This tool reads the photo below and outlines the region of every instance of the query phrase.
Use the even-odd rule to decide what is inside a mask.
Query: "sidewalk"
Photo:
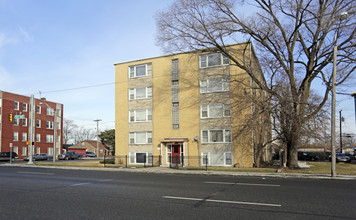
[[[186,170],[182,169],[177,169],[162,167],[131,168],[118,168],[96,167],[78,167],[70,166],[72,167],[62,166],[49,166],[39,165],[17,164],[13,164],[7,163],[5,164],[0,164],[0,167],[31,167],[36,168],[59,169],[82,170],[104,171],[111,172],[130,172],[143,173],[166,174],[194,175],[205,175],[236,176],[254,177],[271,178],[295,178],[318,179],[326,179],[349,180],[356,180],[356,176],[350,175],[338,175],[332,178],[330,174],[317,174],[295,173],[273,173],[251,172],[225,171]]]

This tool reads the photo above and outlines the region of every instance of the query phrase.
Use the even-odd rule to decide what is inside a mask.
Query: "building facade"
[[[160,156],[159,164],[166,167],[171,163],[182,163],[184,158],[184,166],[228,166],[251,167],[254,163],[255,152],[254,133],[253,129],[246,129],[246,118],[251,118],[253,107],[251,100],[251,95],[256,95],[252,87],[253,83],[246,72],[234,65],[230,65],[230,60],[222,54],[209,49],[209,51],[194,51],[119,63],[115,64],[116,84],[116,135],[116,156],[127,155],[129,159],[128,164],[155,163],[154,159],[145,159],[154,156]],[[240,59],[245,57],[251,64],[252,51],[250,43],[233,44],[228,47],[229,54]],[[174,157],[179,158],[172,161]],[[261,68],[256,68],[258,72]]]
[[[31,106],[31,97],[0,91],[0,151],[5,152],[12,151],[17,153],[19,158],[29,156],[29,151],[31,128],[30,116]],[[56,155],[62,153],[63,109],[63,105],[58,103],[48,101],[44,98],[39,99],[34,99],[34,130],[32,139],[34,143],[33,154],[42,153],[53,155],[54,143],[55,141]],[[22,117],[19,119],[16,117]]]

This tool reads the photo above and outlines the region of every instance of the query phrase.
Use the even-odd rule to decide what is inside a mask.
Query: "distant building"
[[[251,167],[255,164],[257,139],[266,140],[271,133],[271,126],[259,128],[262,132],[258,133],[252,129],[244,129],[245,120],[250,117],[258,106],[253,106],[252,97],[264,97],[263,92],[254,90],[252,80],[246,72],[235,65],[231,65],[229,59],[222,54],[211,49],[207,51],[193,51],[125,62],[115,64],[116,84],[116,126],[115,130],[116,144],[115,155],[122,158],[128,156],[130,164],[156,163],[158,159],[150,160],[154,155],[162,159],[158,162],[163,166],[168,166],[174,157],[181,157],[177,160],[187,166],[204,166],[207,162],[208,166],[228,166]],[[238,59],[243,59],[256,67],[255,75],[262,74],[256,57],[250,43],[241,43],[228,46],[229,53]],[[258,152],[264,156],[270,157],[272,155],[268,152]]]
[[[91,140],[86,140],[73,145],[68,147],[67,150],[68,151],[74,151],[77,153],[83,154],[83,158],[84,157],[86,156],[86,152],[91,152],[95,153],[98,157],[102,157],[106,156],[111,155],[109,150],[100,142],[99,143],[99,154],[97,151],[97,141]]]
[[[29,148],[27,143],[30,139],[30,122],[29,118],[30,112],[30,97],[2,91],[0,91],[0,151],[5,152],[10,151],[10,142],[12,145],[12,151],[16,152],[20,159],[29,155]],[[44,98],[39,99],[35,99],[34,135],[33,139],[35,143],[33,151],[34,154],[41,153],[46,153],[53,156],[54,128],[56,125],[56,155],[62,153],[63,121],[63,104],[48,101]],[[24,119],[15,119],[15,117],[20,115],[24,115]],[[55,112],[57,116],[57,125],[54,124]],[[12,122],[10,122],[10,113],[12,116]]]

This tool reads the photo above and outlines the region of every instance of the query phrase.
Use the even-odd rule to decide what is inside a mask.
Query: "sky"
[[[34,94],[36,99],[44,96],[47,100],[64,104],[64,118],[74,121],[77,125],[96,130],[96,119],[101,119],[99,126],[100,131],[115,128],[115,80],[114,63],[150,57],[163,55],[162,51],[155,43],[156,28],[154,16],[157,11],[165,9],[172,0],[136,0],[132,1],[124,0],[62,0],[58,1],[46,0],[0,0],[0,90],[28,96]],[[337,98],[337,114],[341,109],[344,118],[343,133],[356,133],[354,99],[350,96],[340,94]],[[356,86],[350,87],[349,92],[356,91]]]

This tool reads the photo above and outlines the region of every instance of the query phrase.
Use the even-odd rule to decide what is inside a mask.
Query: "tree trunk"
[[[287,143],[287,167],[290,169],[297,169],[299,168],[298,161],[298,144],[300,136],[300,127],[296,126],[292,126],[294,127],[293,131],[289,134],[286,141]]]

